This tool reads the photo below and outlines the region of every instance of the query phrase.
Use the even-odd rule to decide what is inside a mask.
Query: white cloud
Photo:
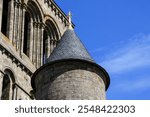
[[[137,35],[132,38],[131,38],[127,44],[123,44],[119,47],[111,52],[110,54],[108,53],[107,53],[108,55],[103,62],[100,63],[100,65],[101,65],[108,70],[109,73],[118,74],[124,72],[126,72],[130,70],[134,70],[134,69],[143,67],[148,66],[150,66],[150,35]]]
[[[118,84],[115,86],[113,87],[122,91],[130,92],[137,91],[142,91],[146,89],[150,88],[150,78],[141,78],[143,79],[139,79],[132,81],[126,81],[120,84]]]

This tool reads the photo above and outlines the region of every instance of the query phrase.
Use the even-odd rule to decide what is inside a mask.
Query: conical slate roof
[[[93,60],[84,46],[75,33],[73,29],[67,29],[61,39],[57,46],[53,51],[49,58],[48,57],[48,62],[57,61],[55,60],[71,59],[79,59],[88,61],[93,62],[94,62]]]

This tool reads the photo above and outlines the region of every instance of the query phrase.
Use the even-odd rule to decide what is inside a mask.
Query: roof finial
[[[70,11],[69,11],[68,15],[69,21],[68,25],[68,29],[72,29],[73,31],[72,23],[71,18],[72,20],[72,15]]]

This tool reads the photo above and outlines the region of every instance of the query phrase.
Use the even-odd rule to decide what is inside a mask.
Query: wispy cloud
[[[113,87],[122,91],[131,92],[136,91],[140,92],[138,91],[142,91],[146,89],[146,91],[149,87],[150,89],[150,78],[137,78],[137,80],[131,81],[126,81],[120,84],[118,84],[115,86]]]
[[[110,53],[106,53],[109,55],[104,58],[106,59],[99,64],[103,66],[109,71],[107,72],[115,74],[118,73],[127,72],[127,71],[136,69],[137,68],[145,67],[146,66],[150,66],[150,35],[143,35],[139,34],[141,35],[137,35],[130,39],[129,39],[128,43],[120,45],[117,49],[115,49]]]

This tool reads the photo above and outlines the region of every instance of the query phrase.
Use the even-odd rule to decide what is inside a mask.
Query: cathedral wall
[[[44,1],[46,0],[39,0],[38,2],[43,12],[43,13],[45,16],[43,21],[45,22],[47,19],[51,19],[51,20],[55,21],[55,22],[58,27],[57,28],[59,29],[59,33],[62,35],[66,29],[67,27],[67,22],[65,18],[67,16],[64,16],[64,13],[57,7],[59,6],[53,6],[52,3],[48,2],[51,0],[47,0],[47,2]]]
[[[7,69],[11,70],[14,76],[15,80],[16,81],[11,81],[10,94],[10,98],[8,99],[32,99],[28,96],[30,95],[30,91],[32,90],[30,82],[30,76],[21,69],[17,64],[13,63],[11,59],[6,55],[1,52],[3,51],[0,51],[0,69],[3,73],[5,70],[6,69]],[[0,96],[2,95],[2,91],[3,79],[4,76],[1,72],[0,75]],[[15,91],[13,95],[11,89],[12,91],[12,88],[13,90],[12,86],[14,83]],[[14,95],[14,97],[11,96]]]
[[[8,4],[8,7],[9,8],[3,8],[3,3],[2,5],[3,0],[1,0],[0,9],[0,26],[2,21],[2,16],[6,18],[7,15],[7,24],[5,28],[5,24],[2,25],[4,34],[10,41],[15,48],[22,57],[25,53],[29,58],[35,67],[38,68],[44,63],[44,57],[43,57],[45,53],[49,56],[46,57],[49,57],[51,53],[56,46],[60,38],[66,29],[67,25],[68,19],[65,14],[61,10],[55,3],[54,1],[48,0],[23,0],[25,1],[17,0],[10,0]],[[50,52],[46,52],[50,50],[45,49],[43,43],[47,42],[46,41],[48,42],[48,47],[45,48],[51,48]],[[45,36],[44,32],[47,32],[49,39],[45,39],[44,34]],[[5,15],[1,13],[4,11]],[[8,9],[8,12],[5,10]],[[44,54],[44,50],[46,51]],[[46,23],[49,22],[48,24]]]
[[[6,11],[7,8],[2,8],[3,6],[3,1],[5,0],[0,0],[0,56],[0,100],[1,98],[3,85],[2,87],[5,71],[5,69],[10,69],[14,75],[15,81],[11,82],[10,88],[15,88],[9,92],[11,96],[9,99],[31,99],[30,91],[32,90],[30,83],[30,78],[32,74],[38,68],[44,64],[44,56],[48,53],[48,57],[56,46],[59,41],[60,38],[66,29],[67,28],[68,20],[67,16],[64,13],[55,3],[54,1],[48,0],[9,0],[8,6],[7,19],[7,27],[5,23],[4,22],[2,26],[2,21],[3,11]],[[45,36],[44,33],[47,29],[49,35],[48,39],[44,39]],[[7,28],[6,29],[6,31],[1,31],[1,27]],[[48,46],[45,49],[44,46]],[[45,41],[47,43],[44,45]],[[44,50],[46,51],[44,54]],[[49,21],[49,23],[46,22]]]

